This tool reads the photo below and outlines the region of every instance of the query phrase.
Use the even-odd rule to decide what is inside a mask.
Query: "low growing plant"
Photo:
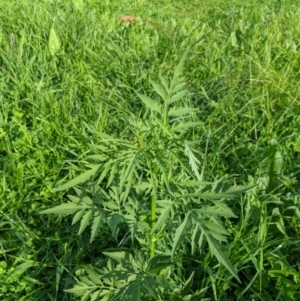
[[[75,286],[67,291],[75,294],[85,300],[203,300],[209,287],[214,286],[214,280],[223,265],[231,276],[240,281],[236,268],[231,262],[223,245],[230,234],[224,223],[228,219],[237,217],[226,203],[227,199],[233,199],[254,186],[229,186],[224,179],[211,182],[205,181],[206,154],[196,148],[203,141],[193,141],[193,128],[201,127],[202,123],[192,118],[197,108],[182,105],[182,99],[188,98],[182,71],[188,52],[187,50],[175,70],[171,81],[160,74],[160,84],[152,82],[153,89],[158,97],[150,97],[137,93],[145,108],[138,116],[124,110],[120,111],[120,118],[124,120],[127,126],[118,138],[102,132],[93,131],[95,143],[91,144],[91,154],[87,155],[86,172],[54,190],[58,191],[72,189],[67,196],[69,201],[40,213],[47,214],[73,215],[72,225],[80,222],[79,235],[91,224],[90,242],[96,242],[103,226],[108,225],[118,246],[102,252],[107,258],[107,266],[99,269],[92,267],[78,271],[78,280]],[[206,287],[195,286],[195,269],[184,264],[193,261],[198,262],[198,269],[203,277],[208,279]],[[217,259],[207,260],[208,256]]]

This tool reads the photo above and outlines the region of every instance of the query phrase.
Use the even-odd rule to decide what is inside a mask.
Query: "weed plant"
[[[88,0],[46,1],[4,1],[0,2],[0,221],[0,294],[1,300],[129,300],[299,300],[299,156],[300,148],[299,59],[300,9],[294,1],[202,1],[105,1]],[[121,15],[133,15],[154,22],[155,26],[138,21],[132,24],[117,22]]]

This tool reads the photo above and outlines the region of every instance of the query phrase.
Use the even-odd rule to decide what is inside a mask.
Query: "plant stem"
[[[152,195],[151,200],[151,224],[152,230],[155,225],[156,221],[156,195],[155,191]],[[150,256],[151,258],[154,257],[155,250],[155,246],[156,236],[154,232],[151,236],[151,251]]]

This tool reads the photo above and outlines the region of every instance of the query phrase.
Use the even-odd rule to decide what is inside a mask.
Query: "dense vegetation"
[[[293,0],[244,1],[204,0],[117,1],[101,0],[2,0],[0,4],[0,292],[0,299],[5,301],[68,300],[186,300],[260,300],[285,301],[300,300],[299,248],[300,202],[300,85],[300,6]],[[135,16],[134,22],[121,22],[119,16]]]

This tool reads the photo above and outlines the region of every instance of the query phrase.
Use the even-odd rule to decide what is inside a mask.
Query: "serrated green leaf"
[[[205,231],[204,232],[205,236],[207,241],[208,241],[209,246],[212,253],[222,265],[224,265],[227,270],[241,283],[240,279],[234,269],[234,268],[228,258],[224,251],[222,250],[222,246],[212,237]]]
[[[178,124],[172,126],[172,129],[175,131],[184,131],[190,128],[195,127],[199,125],[202,125],[202,122],[182,122]]]
[[[164,101],[166,101],[167,97],[167,93],[166,92],[161,86],[156,83],[152,81],[151,82],[151,83],[156,93],[161,96]]]
[[[174,254],[178,247],[181,242],[185,236],[187,229],[189,225],[189,214],[187,214],[184,220],[176,230],[174,238],[174,241],[172,249],[172,256],[173,258]]]
[[[176,81],[172,82],[172,88],[171,93],[174,94],[178,92],[182,91],[183,87],[184,89],[185,83],[185,78],[183,77],[176,79]]]
[[[108,202],[103,203],[104,207],[108,208],[110,210],[119,210],[119,205],[112,201],[108,201]]]
[[[121,193],[124,184],[128,179],[132,173],[134,169],[136,157],[137,156],[133,155],[127,166],[126,170],[125,170],[124,174],[122,174],[120,181],[119,189]]]
[[[257,187],[258,184],[252,184],[254,185],[242,186],[244,185],[233,186],[229,188],[226,192],[227,193],[234,194],[238,195],[243,193],[255,187]]]
[[[72,222],[72,225],[76,224],[82,217],[85,212],[85,209],[83,209],[79,211],[74,215]]]
[[[216,278],[213,272],[210,267],[209,268],[208,266],[206,270],[209,276],[211,284],[213,289],[214,295],[214,299],[217,300],[218,300],[217,294],[216,283]]]
[[[182,294],[185,295],[189,293],[191,289],[193,282],[195,272],[193,271],[191,275],[187,281],[186,281],[182,290]]]
[[[128,291],[128,295],[130,296],[129,300],[134,301],[140,301],[141,299],[141,282],[139,281],[133,281],[129,284]]]
[[[119,164],[116,162],[115,162],[111,169],[109,178],[107,183],[106,188],[110,187],[110,186],[114,179],[114,177],[118,168]]]
[[[89,268],[85,268],[85,270],[87,273],[90,280],[96,285],[100,285],[102,284],[102,280],[101,282],[100,278],[99,274],[98,274],[93,270]]]
[[[111,151],[111,148],[110,147],[105,145],[105,144],[98,145],[94,144],[88,144],[89,147],[95,149],[100,150],[102,152],[106,153]],[[96,133],[99,134],[99,132]],[[110,135],[109,137],[111,137],[113,139]]]
[[[74,187],[74,189],[76,193],[80,199],[81,203],[85,205],[89,205],[87,206],[89,207],[93,205],[93,201],[88,195],[86,192],[76,187]]]
[[[94,211],[90,210],[86,212],[81,220],[80,227],[79,232],[78,230],[78,235],[80,235],[85,229],[89,224]]]
[[[236,218],[239,217],[235,215],[229,206],[227,206],[224,202],[220,201],[213,201],[213,202],[217,208],[216,209],[217,211],[221,211],[223,215],[223,216],[234,217],[232,218]]]
[[[162,255],[156,255],[149,260],[148,265],[147,272],[157,274],[165,268],[171,266],[173,263],[170,256]]]
[[[155,116],[154,117],[154,118],[157,123],[163,131],[164,133],[172,137],[173,135],[173,134],[169,129],[169,128],[162,123],[160,119]]]
[[[119,251],[121,252],[102,252],[104,255],[120,263],[121,263],[121,261],[125,258],[127,253],[123,251]]]
[[[169,217],[169,213],[172,207],[172,204],[170,204],[170,205],[162,210],[160,215],[156,223],[151,232],[151,236],[152,235],[156,232],[158,228],[160,228],[162,224],[166,222],[166,221]]]
[[[59,39],[54,29],[54,27],[53,26],[50,30],[48,44],[48,48],[51,55],[54,56],[60,51],[61,47]]]
[[[65,289],[64,291],[66,292],[75,294],[79,296],[83,295],[88,289],[89,291],[89,289],[86,285],[82,284],[84,285],[76,285],[72,288],[70,289]]]
[[[162,158],[161,158],[155,162],[159,163],[158,164],[162,173],[162,184],[165,184],[167,188],[168,194],[171,195],[169,196],[174,195],[172,190],[170,186],[170,180],[172,177],[172,173],[173,175],[172,169],[170,168],[168,173],[167,174],[166,165],[167,167],[169,162],[165,160]]]
[[[155,277],[150,276],[145,279],[145,282],[155,288],[164,288],[168,290],[169,290],[177,288],[176,284],[175,283],[170,281],[166,281],[165,278],[161,278]]]
[[[87,301],[90,297],[90,296],[93,291],[93,290],[90,289],[90,290],[85,293],[81,298],[81,301]]]
[[[134,280],[136,281],[132,281],[120,288],[111,300],[111,301],[124,300],[124,299],[130,301],[140,301],[141,299],[141,284],[139,280]]]
[[[173,108],[168,111],[168,116],[174,116],[179,117],[189,114],[193,112],[198,111],[198,109],[196,108],[182,107],[178,107],[180,108]]]
[[[80,276],[80,280],[85,284],[88,286],[95,286],[95,285],[88,277],[84,276]]]
[[[147,96],[145,95],[139,94],[141,93],[136,92],[139,97],[142,101],[150,110],[155,111],[161,114],[161,109],[159,105],[153,100]]]
[[[164,88],[167,92],[168,94],[169,92],[169,83],[167,79],[163,76],[160,74],[159,73],[159,77],[162,84]]]
[[[152,188],[152,184],[148,182],[141,182],[138,184],[134,185],[134,188],[138,190],[144,191],[145,190],[150,189]]]
[[[102,290],[98,290],[94,292],[91,296],[90,301],[94,301],[103,300],[105,299],[99,299],[99,298],[101,294]],[[109,293],[109,291],[106,292]]]
[[[142,285],[143,289],[143,290],[145,293],[153,298],[156,298],[153,300],[158,300],[158,295],[156,291],[155,292],[155,287],[157,286],[153,286],[151,282],[150,284],[149,281],[144,281]]]
[[[237,216],[230,210],[223,210],[222,207],[212,206],[208,206],[210,207],[204,207],[199,209],[195,209],[196,212],[201,214],[205,216],[219,216],[237,218]]]
[[[105,177],[106,177],[108,172],[111,171],[111,162],[107,162],[104,166],[104,168],[101,173],[97,181],[97,184],[100,185]]]
[[[61,186],[52,190],[55,192],[56,192],[68,189],[84,182],[93,176],[94,176],[98,169],[101,165],[93,165],[95,166],[91,169],[87,171],[76,177],[70,181]]]
[[[221,226],[206,220],[201,219],[199,222],[203,225],[209,230],[222,234],[226,235],[230,235],[230,233],[225,229]]]
[[[198,226],[196,225],[193,231],[191,239],[191,252],[193,255],[195,251],[200,239],[201,232]]]
[[[205,193],[200,192],[198,193],[193,193],[184,195],[181,197],[198,197],[205,200],[213,200],[228,199],[232,199],[236,198],[236,195],[232,194],[211,192],[203,192]]]
[[[134,181],[133,177],[134,175],[135,169],[133,169],[130,174],[128,178],[128,180],[125,187],[125,191],[122,192],[120,198],[121,201],[124,202],[126,201],[133,185],[133,181]]]
[[[103,215],[101,211],[100,211],[95,214],[97,214],[94,218],[92,224],[91,231],[91,235],[90,242],[91,244],[94,240],[99,231],[99,230],[103,224]]]
[[[109,135],[106,133],[94,130],[93,129],[93,133],[94,133],[104,139],[103,140],[103,141],[118,142],[122,141],[124,140],[117,139],[110,135]],[[90,146],[95,148],[98,149],[103,150],[103,146],[104,148],[105,146],[90,144]],[[105,148],[108,149],[110,148]]]
[[[174,74],[174,78],[176,78],[183,72],[183,68],[188,54],[190,49],[188,48],[187,48],[184,53],[180,61],[176,67],[175,70]]]
[[[179,91],[178,93],[173,94],[169,101],[168,100],[168,104],[171,104],[177,102],[179,100],[180,100],[188,94],[188,91],[186,90],[181,90],[183,91]]]
[[[189,159],[189,164],[197,179],[200,181],[201,179],[200,175],[198,171],[198,164],[200,164],[200,162],[194,155],[192,151],[192,150],[187,143],[186,141],[185,144],[185,154]]]
[[[81,201],[80,198],[77,197],[72,195],[67,195],[67,196],[72,202],[76,204],[81,208],[83,206],[79,206],[81,205],[80,202]]]
[[[93,204],[94,204],[92,199],[86,194],[85,193],[81,199],[84,205],[87,205],[89,207],[93,206]]]
[[[107,283],[108,282],[104,280],[110,278],[120,280],[129,280],[127,279],[136,277],[136,274],[131,271],[133,270],[127,271],[129,270],[112,270],[114,271],[110,271],[102,275],[101,274],[101,279],[103,279],[103,282]]]
[[[107,160],[108,158],[107,156],[103,155],[90,155],[86,157],[89,159],[90,159],[102,162]]]
[[[214,231],[206,230],[208,232],[206,233],[212,236],[210,237],[212,237],[218,241],[221,242],[226,242],[228,241],[226,237],[223,235],[219,233]]]
[[[205,187],[212,184],[212,182],[199,181],[195,180],[191,180],[191,181],[180,182],[179,185],[182,185],[188,187],[192,187],[196,186]]]
[[[108,219],[108,223],[111,229],[113,237],[114,235],[115,237],[116,230],[118,225],[125,220],[123,216],[119,214],[115,214],[111,215]]]
[[[81,209],[81,207],[76,204],[70,202],[68,203],[64,203],[55,207],[41,211],[40,214],[61,214],[68,215],[72,214]]]

